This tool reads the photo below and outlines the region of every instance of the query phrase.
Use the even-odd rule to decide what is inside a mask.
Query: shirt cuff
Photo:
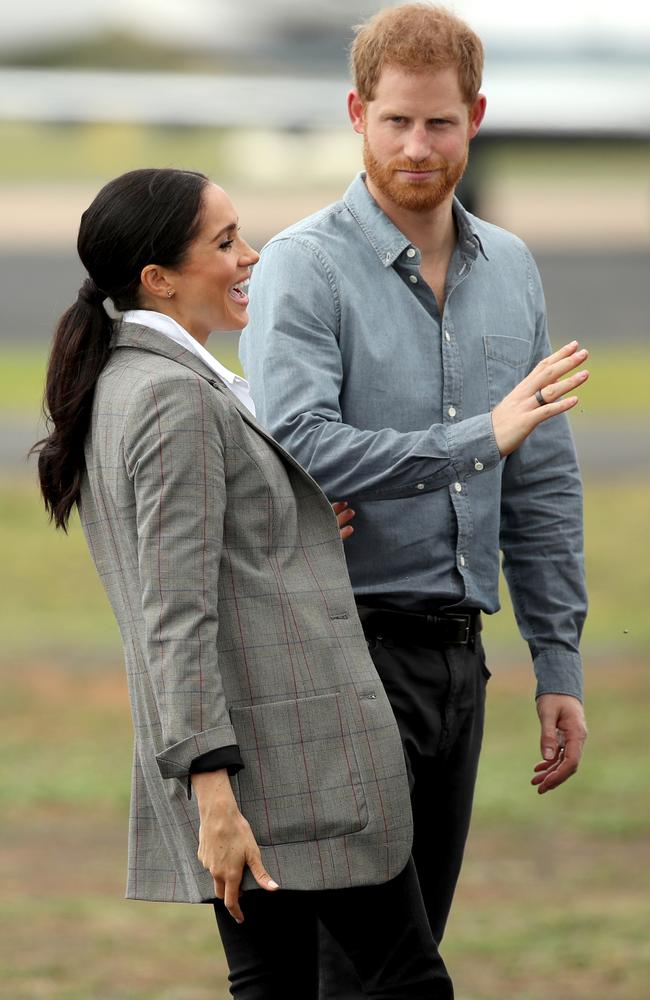
[[[502,459],[494,435],[491,412],[468,418],[455,425],[446,425],[447,439],[451,461],[458,479],[480,474],[497,466]]]
[[[218,770],[226,768],[230,776],[239,772],[244,766],[238,745],[233,744],[209,751],[193,759],[190,765],[190,773],[200,773]]]
[[[237,774],[245,766],[242,760],[238,744],[232,744],[205,752],[191,761],[187,778],[187,797],[191,800],[191,774],[217,771],[225,768],[230,776]]]
[[[579,653],[558,649],[547,649],[534,656],[534,667],[537,680],[536,698],[544,694],[562,694],[572,696],[583,702],[583,680],[582,661]]]

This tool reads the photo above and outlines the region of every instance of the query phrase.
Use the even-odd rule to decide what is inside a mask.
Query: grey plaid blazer
[[[156,331],[130,323],[117,327],[116,348],[98,382],[86,448],[87,473],[82,488],[80,513],[91,554],[109,597],[123,640],[135,733],[129,837],[128,897],[164,901],[206,901],[214,898],[213,880],[198,861],[198,808],[186,789],[191,759],[211,749],[238,743],[246,767],[231,779],[239,807],[252,826],[268,870],[283,888],[314,890],[384,882],[398,874],[408,860],[412,835],[410,802],[402,748],[393,713],[370,658],[356,612],[336,520],[324,494],[304,470],[258,425],[250,413],[199,359]],[[256,885],[247,871],[243,888]]]

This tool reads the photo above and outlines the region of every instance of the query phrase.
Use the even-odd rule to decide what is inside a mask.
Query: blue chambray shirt
[[[489,614],[498,610],[499,550],[520,629],[530,646],[538,681],[537,694],[552,692],[582,696],[579,640],[586,612],[583,560],[581,483],[568,421],[563,415],[543,423],[507,460],[501,460],[493,434],[490,410],[550,351],[543,293],[537,268],[526,246],[516,237],[467,213],[456,199],[453,207],[459,239],[447,273],[445,305],[441,316],[433,293],[420,274],[420,255],[370,196],[361,173],[340,201],[284,231],[268,242],[252,275],[248,325],[241,339],[241,357],[260,420],[318,481],[331,499],[348,499],[356,509],[355,532],[345,545],[354,593],[382,604],[413,609],[434,605],[478,608]]]

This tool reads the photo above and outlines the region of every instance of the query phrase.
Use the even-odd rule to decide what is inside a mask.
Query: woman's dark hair
[[[209,180],[201,173],[171,169],[139,169],[124,174],[105,185],[82,216],[77,243],[78,254],[89,275],[79,290],[76,302],[62,315],[55,332],[47,370],[44,409],[49,435],[31,448],[38,453],[38,473],[45,506],[56,526],[66,530],[72,508],[80,503],[80,487],[85,470],[84,443],[89,427],[96,382],[112,351],[113,322],[102,304],[109,297],[119,312],[138,307],[141,271],[150,263],[172,268],[181,264],[200,226],[203,191]]]

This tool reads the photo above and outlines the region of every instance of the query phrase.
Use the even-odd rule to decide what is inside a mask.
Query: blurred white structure
[[[132,122],[166,125],[202,125],[240,128],[315,129],[347,126],[345,103],[349,83],[343,79],[302,77],[207,75],[0,68],[0,119],[48,122]],[[514,59],[491,63],[486,70],[483,89],[488,98],[488,113],[481,133],[486,137],[540,138],[569,137],[642,139],[650,134],[650,63],[625,59],[560,59],[518,61]]]

